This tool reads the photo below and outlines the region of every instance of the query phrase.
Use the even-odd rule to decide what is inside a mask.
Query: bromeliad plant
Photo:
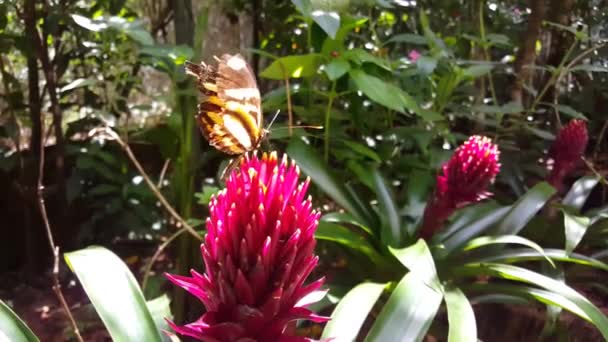
[[[369,341],[386,340],[422,340],[433,324],[432,334],[440,334],[441,328],[435,317],[446,309],[449,323],[449,340],[477,341],[477,329],[472,303],[478,305],[490,301],[513,300],[535,301],[568,310],[595,325],[604,337],[608,337],[608,318],[590,301],[568,285],[545,274],[545,270],[557,267],[556,262],[584,265],[608,272],[608,266],[596,259],[574,253],[569,249],[543,249],[532,241],[518,235],[553,197],[557,190],[544,182],[535,185],[514,204],[503,205],[491,200],[475,205],[471,204],[489,195],[487,187],[499,171],[498,148],[486,138],[471,137],[455,151],[438,176],[435,190],[418,222],[431,217],[435,226],[425,234],[426,241],[415,239],[420,232],[410,231],[379,171],[370,171],[376,197],[365,200],[358,193],[346,190],[306,144],[293,142],[288,151],[314,182],[347,211],[326,214],[321,219],[317,238],[340,244],[365,257],[380,270],[392,270],[393,280],[386,283],[386,278],[376,272],[367,272],[364,281],[342,297],[323,333],[323,337],[337,337],[351,340],[364,337]],[[381,310],[369,330],[360,330],[374,306]],[[589,193],[575,190],[565,197],[583,204]],[[387,301],[379,299],[386,290],[390,294]],[[526,261],[526,268],[515,265]],[[421,229],[428,227],[426,223],[420,223]],[[408,270],[404,275],[403,266]]]

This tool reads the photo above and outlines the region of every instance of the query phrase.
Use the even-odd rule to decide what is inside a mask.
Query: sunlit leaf
[[[312,19],[320,26],[327,35],[333,39],[336,38],[336,34],[340,26],[340,17],[338,13],[333,11],[313,10],[311,14]]]
[[[566,253],[571,254],[578,245],[583,238],[590,224],[590,220],[589,217],[572,215],[565,210],[562,210],[564,216],[565,238],[565,247]]]
[[[368,283],[363,283],[358,285],[348,292],[340,301],[332,313],[331,319],[324,328],[322,338],[336,338],[342,341],[354,341],[356,338],[365,320],[376,302],[384,290],[386,284]]]
[[[161,337],[154,320],[147,306],[142,293],[136,280],[124,262],[113,253],[102,247],[91,247],[64,254],[69,267],[76,275],[114,341],[162,341]]]
[[[360,252],[376,264],[380,264],[384,262],[383,258],[370,243],[366,238],[365,235],[358,234],[352,230],[337,224],[321,221],[318,226],[315,236],[317,239],[335,242],[343,245],[349,248]]]
[[[287,77],[290,78],[295,78],[308,77],[314,75],[317,71],[322,61],[321,54],[306,54],[304,55],[292,55],[276,59],[264,70],[260,74],[261,77],[277,80],[282,80]]]
[[[0,300],[0,341],[15,342],[38,342],[39,340],[32,331],[4,302]]]
[[[377,341],[422,341],[435,317],[443,298],[443,293],[433,289],[427,285],[412,272],[410,272],[402,278],[387,301],[370,330],[365,340],[370,342]]]
[[[578,211],[582,208],[592,191],[599,182],[600,178],[596,176],[586,176],[577,180],[570,189],[562,201],[562,204]]]
[[[464,294],[459,288],[450,288],[445,289],[444,298],[446,303],[449,325],[448,342],[477,342],[477,329],[475,315],[472,307],[466,296]]]
[[[404,112],[404,108],[402,100],[398,94],[402,91],[395,86],[380,79],[374,76],[367,74],[361,70],[351,70],[349,73],[359,90],[360,90],[373,101],[378,103],[386,107],[400,112]]]
[[[441,291],[441,287],[435,266],[432,254],[430,252],[426,243],[423,239],[419,239],[415,244],[401,249],[390,248],[391,253],[407,268],[429,286],[439,292]]]
[[[335,59],[326,65],[324,70],[330,80],[334,81],[340,78],[350,70],[350,64],[343,59]]]
[[[403,234],[403,230],[401,226],[401,219],[391,192],[384,179],[377,168],[373,168],[371,171],[373,182],[374,190],[377,196],[382,224],[381,239],[385,245],[395,246],[400,247],[404,239]]]
[[[287,149],[288,155],[296,161],[298,165],[304,172],[307,176],[311,177],[312,181],[334,200],[338,204],[343,207],[366,226],[373,227],[370,223],[372,221],[360,206],[346,190],[343,183],[339,182],[329,170],[328,166],[323,162],[316,150],[306,144],[299,139],[292,139]]]
[[[536,214],[556,192],[556,190],[546,182],[541,182],[531,189],[515,203],[498,226],[496,230],[496,234],[501,235],[517,235]]]

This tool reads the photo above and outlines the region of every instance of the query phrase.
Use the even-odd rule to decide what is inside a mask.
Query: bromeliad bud
[[[176,332],[204,341],[302,341],[301,337],[289,336],[285,328],[289,322],[302,319],[323,322],[328,319],[316,315],[305,307],[323,283],[323,278],[304,286],[307,278],[318,262],[318,257],[314,255],[315,241],[314,234],[318,224],[320,213],[312,209],[311,197],[305,198],[309,180],[298,183],[299,169],[293,162],[289,165],[286,156],[279,162],[275,153],[261,157],[246,155],[238,168],[232,172],[226,182],[226,188],[210,201],[206,237],[201,249],[206,269],[203,275],[191,269],[191,277],[165,275],[173,282],[201,300],[207,311],[199,320],[180,327],[170,322]]]
[[[586,149],[588,141],[588,134],[586,122],[582,120],[576,119],[571,121],[560,130],[556,139],[549,150],[549,165],[551,169],[546,181],[560,191],[563,186],[564,178],[576,168],[580,163]]]
[[[457,209],[488,197],[490,194],[486,189],[494,180],[500,169],[498,148],[489,138],[480,136],[471,136],[467,141],[457,148],[454,154],[448,162],[442,166],[442,171],[437,177],[435,190],[425,209],[420,236],[425,239],[430,239],[452,213]]]

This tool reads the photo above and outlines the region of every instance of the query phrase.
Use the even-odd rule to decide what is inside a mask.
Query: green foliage
[[[161,329],[166,329],[166,322],[158,317],[168,312],[168,300],[161,298],[155,300],[147,304],[136,280],[122,260],[105,248],[99,247],[89,247],[89,248],[65,254],[65,258],[71,270],[75,273],[105,325],[114,340],[121,340],[162,341]]]

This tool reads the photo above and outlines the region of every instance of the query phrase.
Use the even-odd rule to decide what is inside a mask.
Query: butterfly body
[[[205,98],[198,106],[197,121],[202,133],[212,146],[225,153],[233,155],[240,155],[258,148],[266,131],[260,127],[263,121],[261,109],[261,96],[253,73],[242,56],[225,54],[217,60],[217,67],[203,63],[197,64],[186,62],[186,73],[197,77],[197,86]]]

